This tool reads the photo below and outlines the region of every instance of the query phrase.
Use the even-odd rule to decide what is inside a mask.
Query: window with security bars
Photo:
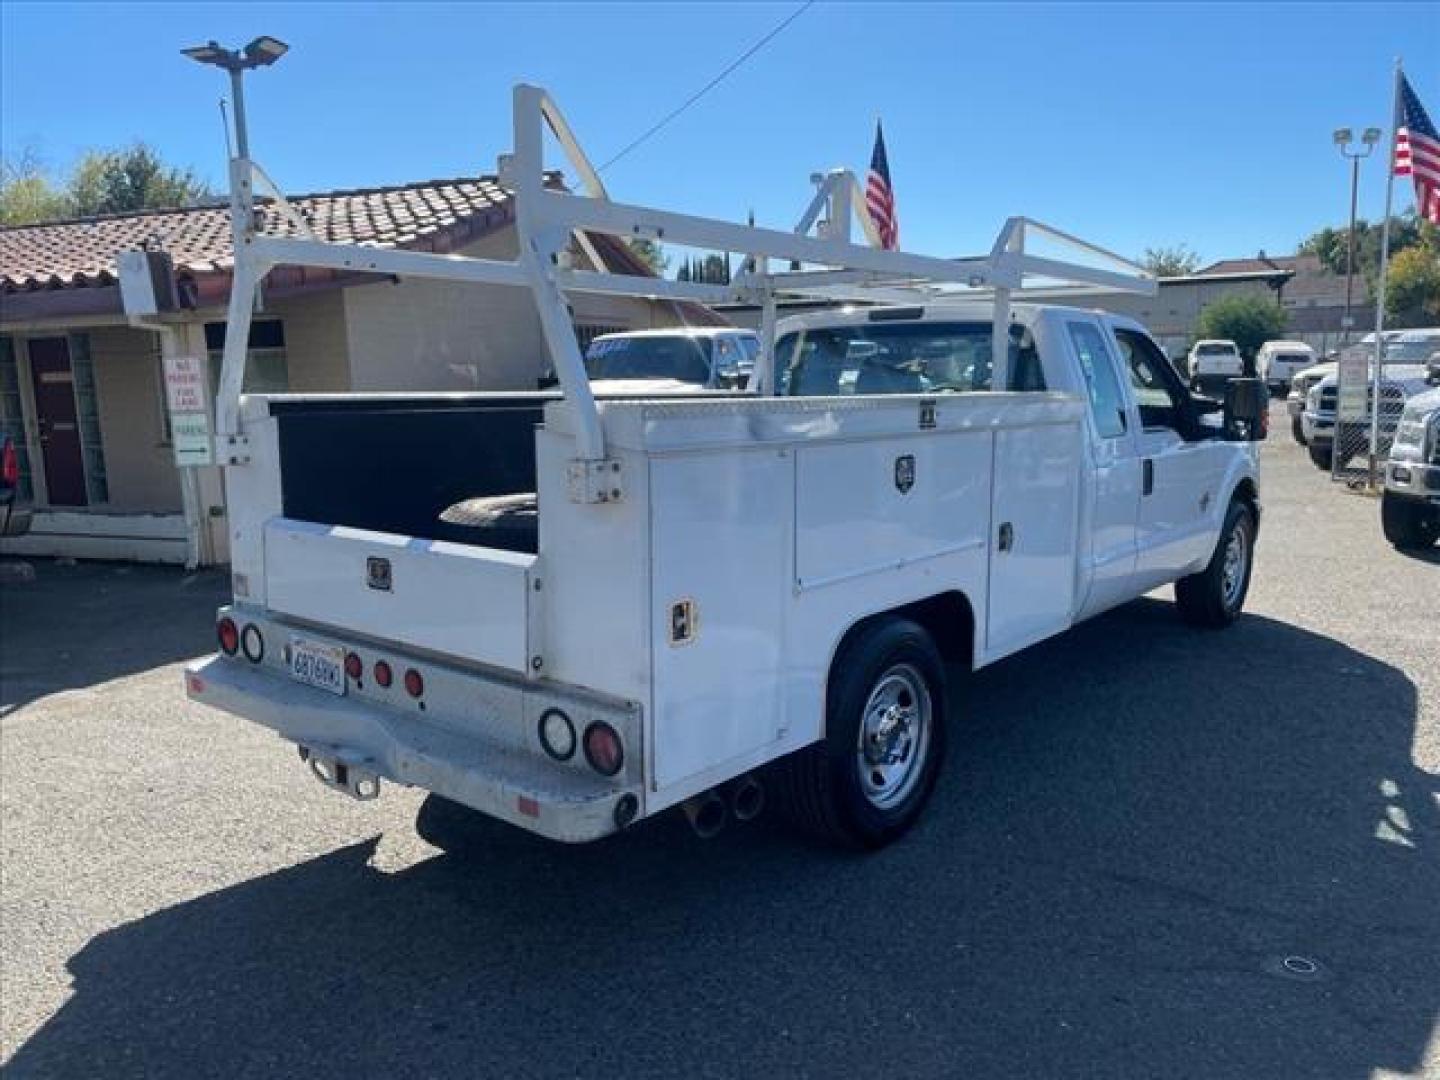
[[[73,375],[77,414],[88,501],[91,506],[108,502],[108,480],[98,407],[99,402],[88,334],[68,334],[67,338]]]
[[[271,319],[252,322],[249,336],[243,392],[261,394],[284,393],[289,391],[288,365],[283,321]],[[222,365],[226,326],[222,321],[204,325],[212,396],[217,392]]]
[[[11,440],[15,449],[19,472],[18,493],[20,500],[28,502],[33,500],[33,487],[29,452],[24,420],[24,409],[20,386],[15,344],[11,337],[0,337],[0,442],[7,438]]]

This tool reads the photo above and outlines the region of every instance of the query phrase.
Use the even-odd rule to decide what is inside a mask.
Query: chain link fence
[[[1342,352],[1335,381],[1328,380],[1320,386],[1317,416],[1333,419],[1330,471],[1332,479],[1356,485],[1379,482],[1406,400],[1402,386],[1385,376],[1383,367],[1379,384],[1378,419],[1376,415],[1376,389],[1374,385],[1373,345],[1357,345]]]

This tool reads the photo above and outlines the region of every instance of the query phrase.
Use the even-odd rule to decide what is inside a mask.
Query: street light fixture
[[[1351,315],[1352,305],[1356,237],[1355,233],[1358,190],[1358,171],[1360,161],[1369,156],[1382,135],[1381,129],[1372,127],[1364,129],[1361,139],[1362,149],[1358,148],[1352,151],[1349,146],[1355,141],[1353,129],[1347,127],[1336,129],[1333,134],[1333,141],[1342,156],[1351,162],[1351,187],[1350,212],[1347,253],[1346,288],[1343,324],[1342,344],[1348,344],[1353,319]]]
[[[234,50],[224,48],[214,39],[205,44],[182,49],[182,54],[200,63],[220,68],[228,72],[231,79],[238,157],[248,160],[249,152],[243,93],[243,75],[245,71],[272,65],[288,51],[288,44],[270,36],[261,36],[254,39],[242,49]]]

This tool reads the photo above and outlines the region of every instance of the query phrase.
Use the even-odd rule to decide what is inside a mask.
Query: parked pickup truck
[[[1421,549],[1433,546],[1440,537],[1440,370],[1428,379],[1433,388],[1411,398],[1406,404],[1395,435],[1386,467],[1381,513],[1383,531],[1387,540],[1400,549]]]
[[[1335,436],[1339,388],[1337,371],[1324,376],[1308,390],[1301,422],[1310,459],[1317,468],[1327,471],[1332,469],[1335,450]],[[1379,446],[1377,452],[1382,458],[1388,451],[1407,399],[1426,387],[1427,370],[1419,364],[1386,364],[1380,384],[1380,405],[1378,427]],[[1373,407],[1373,393],[1367,389],[1365,415],[1353,421],[1347,421],[1341,449],[1341,468],[1355,456],[1368,453],[1370,438],[1370,411]]]
[[[1023,303],[1026,285],[1075,284],[1154,295],[1155,280],[1124,258],[1029,219],[1009,218],[987,254],[954,260],[850,242],[847,231],[864,194],[853,172],[832,171],[793,234],[613,202],[552,100],[536,86],[515,89],[515,152],[502,157],[499,183],[513,194],[519,254],[513,261],[359,247],[322,241],[261,171],[242,158],[231,163],[236,258],[213,446],[226,471],[234,600],[217,615],[220,654],[186,668],[189,697],[276,730],[328,787],[367,799],[387,780],[431,791],[420,831],[445,848],[456,808],[468,808],[561,841],[591,841],[679,805],[702,834],[757,811],[766,789],[799,825],[836,842],[872,849],[897,838],[918,818],[939,777],[955,678],[1170,582],[1180,615],[1203,627],[1227,626],[1244,606],[1260,515],[1256,441],[1264,436],[1265,390],[1257,379],[1229,383],[1224,406],[1193,398],[1140,324],[1090,311]],[[328,266],[529,289],[562,394],[242,395],[254,292],[272,265]],[[758,305],[762,347],[748,391],[596,398],[584,367],[564,294],[581,290]],[[557,255],[583,228],[747,253],[744,273],[724,287],[570,269]],[[884,299],[888,306],[775,321],[779,296]],[[588,194],[550,189],[542,153],[547,124]],[[263,235],[242,201],[253,179],[294,235]],[[485,502],[533,507],[530,529],[483,514]],[[1027,252],[1030,237],[1079,252],[1085,264]]]
[[[1188,372],[1193,386],[1198,389],[1204,384],[1213,383],[1227,379],[1244,376],[1244,363],[1235,341],[1219,339],[1199,340],[1193,345],[1188,357]]]
[[[811,316],[780,325],[778,344],[792,396],[600,401],[599,411],[615,471],[608,505],[578,505],[572,496],[574,411],[567,400],[530,395],[245,397],[243,414],[254,462],[230,473],[236,601],[219,615],[220,655],[190,669],[190,696],[269,726],[295,743],[320,778],[353,794],[373,794],[381,777],[416,786],[559,840],[592,840],[767,765],[782,802],[815,831],[867,846],[893,839],[913,821],[937,779],[950,692],[945,663],[976,669],[1171,581],[1183,616],[1201,626],[1225,626],[1242,610],[1260,515],[1254,441],[1263,433],[1263,384],[1234,382],[1226,418],[1204,415],[1144,328],[1124,318],[1058,307],[1014,306],[1006,393],[989,393],[990,307],[950,306]],[[479,529],[467,544],[431,540],[437,511],[458,496],[538,491],[537,530],[503,551]],[[860,339],[875,346],[846,399],[833,360]]]

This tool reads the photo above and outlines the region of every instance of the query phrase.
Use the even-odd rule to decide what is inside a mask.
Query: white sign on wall
[[[204,358],[193,356],[172,356],[164,358],[164,366],[167,400],[171,414],[206,412],[206,375]]]
[[[167,404],[170,416],[173,447],[177,466],[208,466],[214,463],[213,446],[209,410],[207,405],[208,387],[206,360],[203,356],[172,356],[164,358],[164,373]]]

